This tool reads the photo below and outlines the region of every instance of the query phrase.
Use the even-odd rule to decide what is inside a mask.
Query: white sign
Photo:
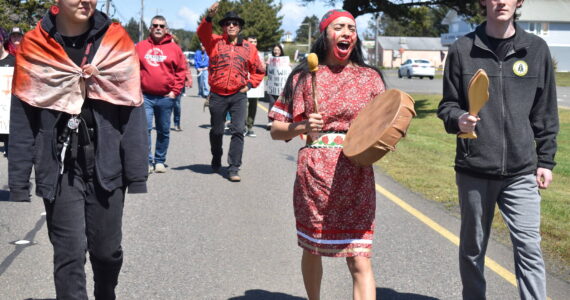
[[[10,114],[11,94],[12,80],[14,67],[0,67],[0,134],[8,134],[9,132]]]
[[[267,89],[268,94],[275,95],[280,95],[282,91],[288,77],[291,72],[290,60],[288,56],[273,57],[272,55],[269,60],[267,67],[268,72]]]
[[[264,94],[265,88],[264,81],[262,80],[259,85],[255,88],[252,89],[247,92],[247,98],[264,98],[265,95]],[[259,58],[261,62],[263,62],[264,56],[263,52],[258,52]]]

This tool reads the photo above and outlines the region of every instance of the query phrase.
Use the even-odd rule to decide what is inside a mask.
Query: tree
[[[277,16],[282,7],[281,3],[275,5],[274,0],[242,0],[241,2],[239,15],[245,20],[245,25],[241,33],[245,37],[251,35],[256,36],[258,42],[257,47],[260,50],[269,50],[274,45],[280,42],[283,32],[280,28],[282,23],[282,16]]]
[[[402,17],[409,17],[411,12],[410,11],[412,7],[431,6],[438,5],[450,9],[450,8],[455,9],[458,13],[470,17],[477,16],[481,10],[478,3],[478,0],[342,0],[343,6],[344,9],[350,12],[356,17],[364,14],[381,12],[395,19],[398,19]],[[341,0],[319,0],[333,6]],[[302,2],[309,3],[317,1],[318,0],[302,0]]]
[[[310,17],[305,17],[305,18],[300,25],[295,34],[296,35],[295,39],[295,43],[308,44],[309,26],[305,24],[311,24],[311,41],[314,42],[319,35],[319,25],[320,21],[317,16],[314,15]]]
[[[0,14],[3,18],[0,18],[0,27],[4,28],[8,30],[16,25],[26,31],[34,27],[39,20],[43,17],[49,8],[53,4],[53,0],[29,0],[25,1],[17,0],[0,0]]]
[[[257,37],[259,50],[266,50],[280,41],[283,32],[280,28],[282,23],[282,17],[277,15],[281,8],[281,3],[277,4],[274,0],[241,0],[237,1],[221,0],[217,14],[212,19],[214,34],[222,34],[222,28],[217,24],[224,16],[229,11],[236,11],[240,17],[244,19],[245,23],[240,34],[245,38],[249,35],[253,35]],[[195,50],[199,48],[200,41],[196,35],[191,41],[189,49]],[[198,25],[206,15],[208,11],[204,11],[200,18]]]
[[[139,22],[135,19],[132,16],[127,23],[128,24],[123,24],[123,26],[131,38],[133,42],[137,43],[139,38]],[[143,37],[149,36],[148,35],[148,27],[144,21],[143,22]]]
[[[435,37],[439,37],[442,33],[446,32],[446,26],[441,24],[441,23],[447,12],[447,9],[440,7],[430,7],[423,6],[411,8],[409,17],[405,17],[398,19],[396,19],[386,15],[381,18],[380,28],[380,34],[387,36],[414,36]],[[373,23],[368,25],[373,27],[368,30],[374,29],[375,24]]]
[[[195,34],[194,32],[183,30],[185,29],[170,29],[170,32],[176,36],[179,42],[179,46],[185,51],[191,49],[191,43],[193,38]]]

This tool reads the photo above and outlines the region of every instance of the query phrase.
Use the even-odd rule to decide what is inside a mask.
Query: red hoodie
[[[145,94],[160,96],[165,95],[172,91],[178,96],[183,88],[186,77],[187,65],[186,59],[180,47],[172,41],[172,36],[168,33],[162,40],[157,43],[150,37],[146,40],[140,42],[136,45],[136,49],[140,62],[140,68],[142,92]]]
[[[206,49],[207,53],[210,58],[209,71],[209,83],[211,88],[211,92],[224,96],[235,94],[242,88],[248,85],[253,88],[257,87],[263,79],[265,75],[265,71],[259,58],[256,47],[240,37],[235,45],[229,43],[227,33],[221,36],[213,34],[212,23],[203,19],[197,30],[198,37]]]

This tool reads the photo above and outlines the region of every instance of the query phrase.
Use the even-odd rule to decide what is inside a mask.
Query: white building
[[[557,64],[557,71],[566,72],[570,71],[570,0],[533,0],[531,1],[525,1],[522,8],[518,10],[520,16],[516,23],[527,31],[536,34],[545,40],[549,47],[552,56]],[[449,33],[441,35],[441,41],[443,45],[450,45],[458,38],[474,30],[475,26],[468,23],[464,17],[457,14],[454,10],[450,10],[442,22],[445,25],[449,25]]]
[[[551,54],[557,63],[557,71],[566,72],[570,72],[570,1],[566,0],[533,0],[524,2],[523,7],[519,10],[520,16],[517,23],[528,32],[534,33],[544,39],[550,48]]]
[[[447,54],[448,47],[442,45],[440,38],[430,37],[398,37],[380,36],[377,38],[378,42],[379,67],[380,66],[387,68],[398,68],[406,59],[422,59],[430,61],[435,68],[442,68]]]

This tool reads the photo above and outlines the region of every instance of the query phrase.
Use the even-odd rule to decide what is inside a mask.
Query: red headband
[[[320,32],[323,32],[330,23],[336,19],[340,17],[347,17],[355,21],[353,15],[349,12],[345,10],[339,9],[332,9],[327,12],[322,18],[319,26]]]

